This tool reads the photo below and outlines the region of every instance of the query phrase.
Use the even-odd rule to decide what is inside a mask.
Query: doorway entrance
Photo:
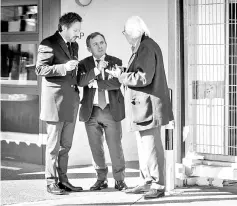
[[[237,162],[237,88],[237,0],[186,0],[184,6],[185,61],[186,91],[187,96],[185,110],[188,115],[188,119],[186,125],[188,125],[188,136],[186,140],[186,151],[191,151],[201,154],[207,160],[218,161]]]

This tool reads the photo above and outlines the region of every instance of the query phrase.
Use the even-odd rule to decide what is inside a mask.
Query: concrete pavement
[[[1,160],[1,205],[10,205],[14,206],[18,205],[55,206],[97,205],[120,205],[161,205],[178,206],[188,204],[194,206],[214,206],[237,205],[237,185],[220,188],[210,187],[190,187],[178,188],[170,192],[166,192],[166,196],[164,198],[148,200],[144,200],[142,194],[131,194],[129,195],[114,189],[114,181],[111,174],[111,165],[109,168],[110,171],[108,181],[109,179],[109,188],[107,189],[96,192],[89,191],[90,186],[94,183],[96,178],[93,167],[90,165],[70,167],[69,170],[69,177],[71,182],[75,185],[82,186],[84,190],[83,192],[75,193],[68,193],[67,195],[57,196],[47,193],[44,177],[44,166],[17,162],[10,160]],[[126,182],[129,187],[136,186],[139,174],[138,166],[138,162],[126,162]]]

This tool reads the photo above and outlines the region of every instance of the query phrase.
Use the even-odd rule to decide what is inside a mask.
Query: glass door
[[[1,125],[2,157],[14,159],[31,157],[29,162],[42,163],[41,159],[36,160],[38,153],[42,154],[41,143],[39,137],[39,97],[37,76],[35,74],[35,64],[36,60],[38,43],[40,38],[39,31],[39,0],[33,0],[9,1],[2,0],[1,11],[1,78]],[[35,154],[29,154],[30,145],[37,148]],[[24,154],[24,150],[27,154]],[[10,157],[8,153],[11,153]]]
[[[186,39],[185,45],[186,51],[186,71],[188,82],[187,114],[189,115],[189,144],[187,144],[187,151],[192,151],[205,154],[205,157],[209,157],[213,160],[217,158],[234,161],[237,154],[236,139],[237,124],[236,123],[236,82],[236,16],[237,0],[185,0],[185,23],[186,27],[185,31]]]

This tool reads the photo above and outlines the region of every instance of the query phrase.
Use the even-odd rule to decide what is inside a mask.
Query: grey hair
[[[128,19],[125,24],[125,29],[127,34],[128,34],[133,38],[137,38],[143,35],[144,34],[149,37],[150,37],[150,32],[147,26],[143,20],[138,16],[133,16],[129,18]]]

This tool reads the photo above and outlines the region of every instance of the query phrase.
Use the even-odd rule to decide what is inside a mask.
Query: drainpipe
[[[165,167],[166,165],[165,172],[165,179],[166,191],[170,191],[174,189],[175,187],[175,160],[173,146],[173,136],[174,126],[171,122],[166,126],[165,131]],[[173,90],[169,89],[170,93],[170,97],[172,106],[173,106],[172,101],[172,91]]]

